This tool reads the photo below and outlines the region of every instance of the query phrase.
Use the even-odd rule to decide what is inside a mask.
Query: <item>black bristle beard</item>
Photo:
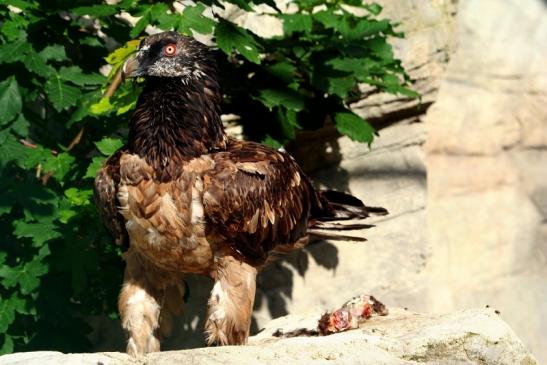
[[[135,111],[130,121],[129,140],[129,150],[145,159],[155,170],[159,181],[167,181],[178,177],[182,172],[183,162],[208,153],[214,150],[221,150],[225,148],[226,138],[220,116],[221,96],[218,83],[214,77],[210,77],[206,75],[198,78],[182,78],[148,77],[143,92],[139,97]]]

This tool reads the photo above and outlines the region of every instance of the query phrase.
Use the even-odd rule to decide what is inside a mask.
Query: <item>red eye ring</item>
[[[166,56],[172,57],[173,56],[176,54],[176,45],[175,43],[171,43],[163,47],[163,54]]]

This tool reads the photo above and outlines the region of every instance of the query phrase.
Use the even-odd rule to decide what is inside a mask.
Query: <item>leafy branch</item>
[[[410,81],[388,42],[389,38],[403,36],[391,21],[379,18],[381,6],[354,0],[305,0],[291,2],[291,13],[280,11],[272,0],[231,0],[222,3],[212,0],[183,5],[179,2],[124,0],[110,4],[88,0],[74,2],[44,2],[36,0],[5,0],[0,5],[0,210],[0,354],[23,350],[48,349],[73,352],[91,350],[87,337],[85,317],[94,314],[115,314],[115,303],[123,268],[119,252],[101,226],[92,202],[92,184],[95,173],[106,157],[122,145],[127,135],[127,114],[134,106],[141,87],[133,83],[120,83],[119,70],[126,58],[135,51],[140,38],[150,29],[175,30],[184,34],[208,37],[215,45],[225,99],[222,111],[239,115],[246,137],[279,146],[293,139],[299,130],[320,128],[328,120],[332,120],[339,132],[355,140],[371,144],[375,129],[348,108],[349,101],[359,97],[358,83],[369,84],[377,90],[412,98],[418,96],[409,87]],[[223,17],[222,7],[228,3],[258,15],[260,3],[269,6],[268,14],[280,22],[284,34],[270,38],[261,37]],[[136,18],[135,23],[124,13]]]

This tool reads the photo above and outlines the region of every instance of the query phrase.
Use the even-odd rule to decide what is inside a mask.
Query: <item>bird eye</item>
[[[163,48],[163,54],[166,56],[170,56],[170,57],[175,55],[176,51],[176,44],[172,43],[167,45]]]

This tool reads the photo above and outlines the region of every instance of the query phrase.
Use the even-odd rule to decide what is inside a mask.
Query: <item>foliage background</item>
[[[408,87],[409,80],[387,41],[388,37],[401,37],[390,21],[379,19],[381,6],[354,0],[315,1],[307,0],[289,3],[289,12],[281,12],[271,0],[228,1],[247,11],[259,12],[258,4],[266,4],[269,13],[283,20],[284,36],[265,39],[219,16],[221,4],[214,1],[195,3],[151,2],[123,0],[114,4],[67,0],[43,1],[5,0],[0,3],[0,277],[0,353],[45,349],[69,352],[90,351],[86,317],[95,314],[117,315],[115,306],[123,270],[119,249],[115,247],[99,222],[91,197],[94,174],[104,159],[122,145],[127,133],[127,121],[139,91],[139,84],[124,83],[111,98],[102,97],[125,58],[134,51],[138,41],[131,41],[153,28],[208,35],[217,46],[217,55],[225,97],[223,111],[240,116],[246,137],[279,146],[293,139],[299,129],[314,129],[333,122],[339,132],[361,142],[372,143],[374,129],[349,110],[346,103],[359,96],[358,83],[366,83],[384,91],[417,97]],[[134,26],[123,13],[139,18]],[[107,77],[101,73],[106,63],[111,66]]]

